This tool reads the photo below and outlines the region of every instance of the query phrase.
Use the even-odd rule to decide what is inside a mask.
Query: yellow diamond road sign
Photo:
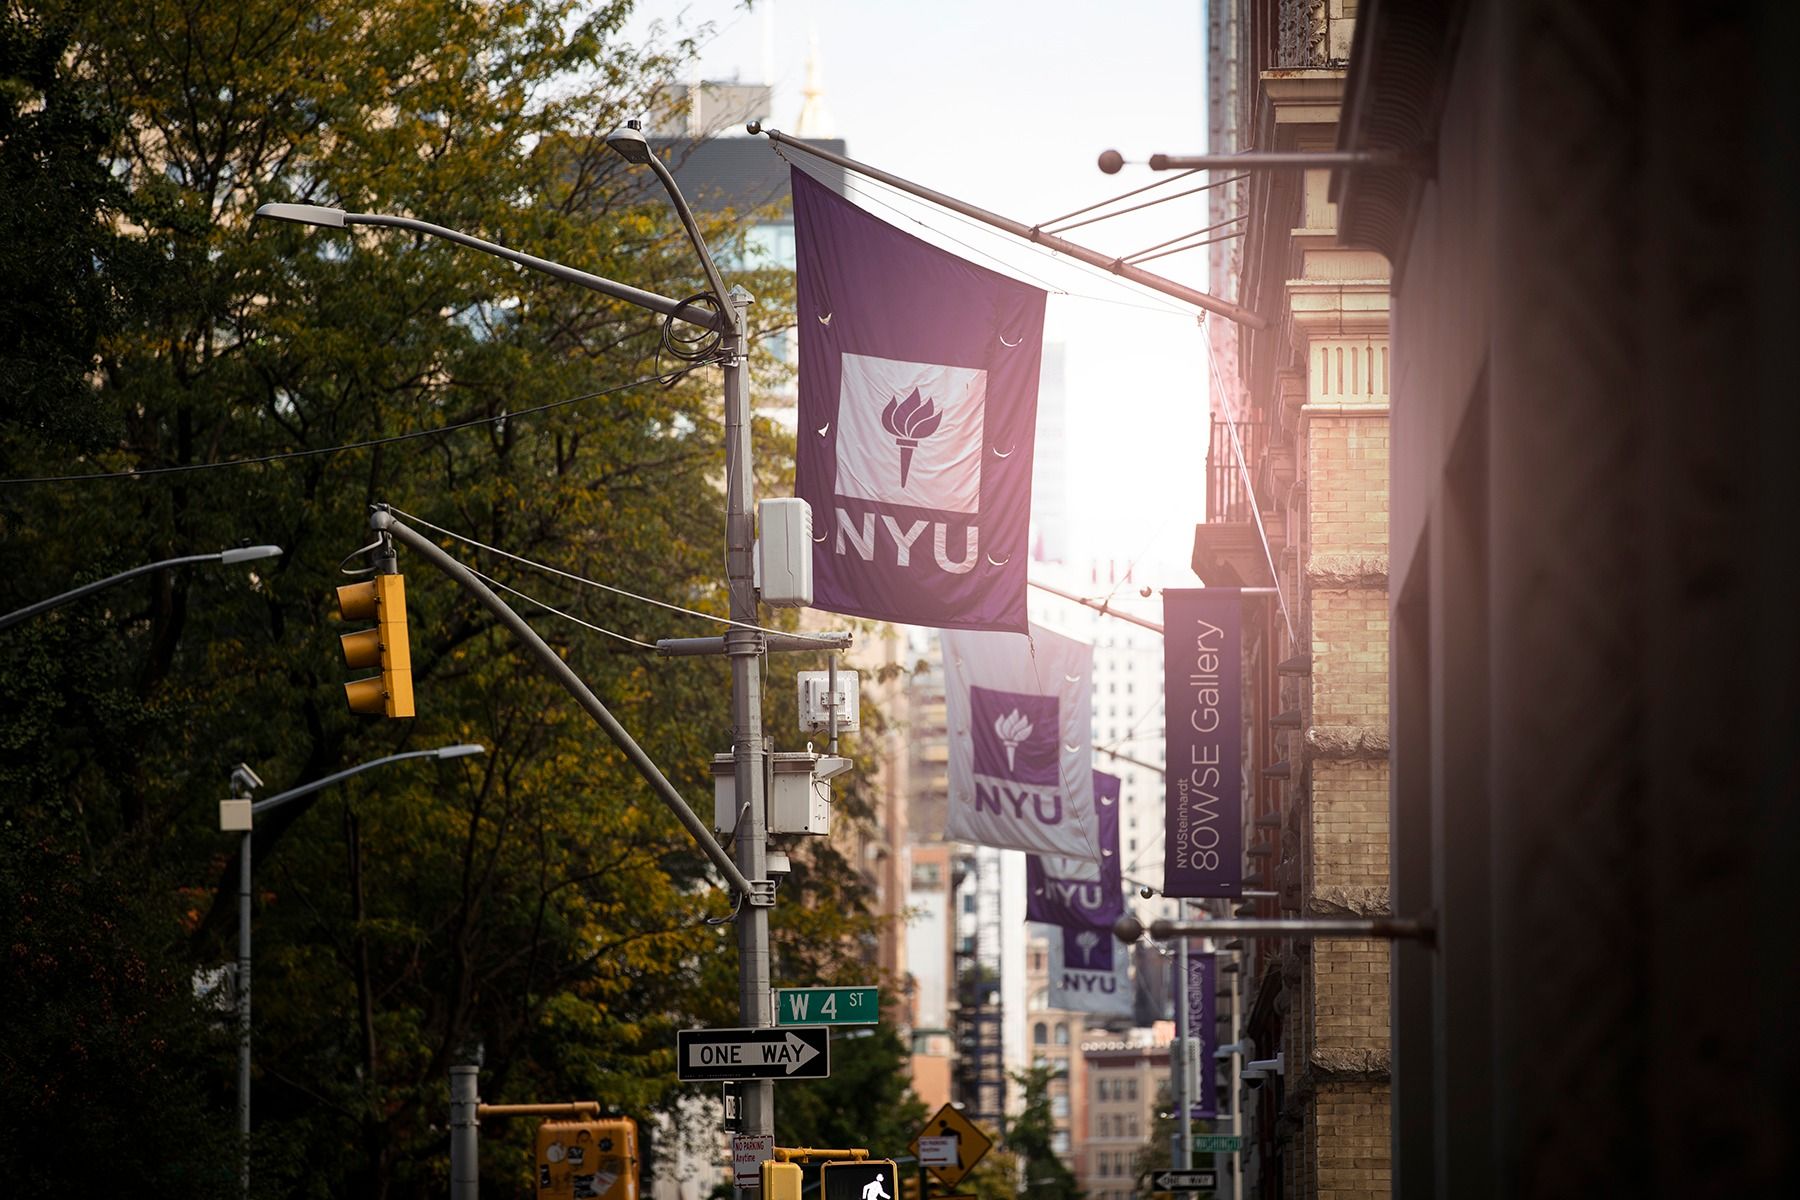
[[[968,1174],[993,1145],[993,1139],[952,1106],[946,1103],[928,1122],[910,1144],[911,1151],[945,1184],[954,1186]],[[956,1146],[955,1165],[934,1165],[931,1160],[937,1155],[921,1155],[920,1139],[954,1138]],[[941,1142],[931,1148],[938,1149]]]

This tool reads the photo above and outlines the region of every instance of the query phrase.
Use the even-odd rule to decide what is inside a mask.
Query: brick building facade
[[[1209,321],[1216,365],[1207,521],[1196,531],[1194,568],[1206,584],[1277,589],[1245,600],[1245,746],[1247,915],[1367,916],[1388,914],[1388,267],[1382,255],[1340,246],[1328,171],[1254,171],[1220,192],[1218,220],[1243,217],[1244,235],[1233,252],[1216,255],[1213,290],[1264,317],[1262,330]],[[1237,1162],[1244,1196],[1373,1198],[1389,1192],[1389,949],[1382,941],[1248,941],[1242,953],[1245,1034],[1257,1059],[1281,1058],[1281,1074],[1244,1094],[1246,1149]],[[1210,21],[1210,69],[1233,82],[1213,88],[1235,111],[1212,116],[1215,138],[1238,150],[1320,150],[1334,147],[1356,5],[1342,0],[1238,0]]]

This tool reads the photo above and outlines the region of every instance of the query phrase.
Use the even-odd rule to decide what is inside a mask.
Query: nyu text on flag
[[[1047,1007],[1110,1016],[1130,1016],[1133,1010],[1133,994],[1130,973],[1131,953],[1106,930],[1066,928],[1047,924],[1031,926],[1036,933],[1047,939]]]
[[[938,628],[1025,631],[1027,528],[1046,293],[940,250],[859,209],[796,167],[792,173],[800,334],[796,491],[814,511],[814,606],[829,611]]]

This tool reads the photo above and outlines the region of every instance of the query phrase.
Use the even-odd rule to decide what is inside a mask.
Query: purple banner
[[[800,334],[796,494],[810,503],[814,522],[814,608],[940,629],[1026,631],[1027,529],[1046,293],[936,248],[861,210],[796,168],[792,173]]]
[[[1166,786],[1164,894],[1173,897],[1238,897],[1242,891],[1242,761],[1240,595],[1236,589],[1165,589],[1164,600]]]
[[[1197,1067],[1195,1093],[1191,1098],[1191,1115],[1197,1118],[1217,1116],[1214,1053],[1218,1047],[1216,1024],[1215,990],[1216,972],[1215,956],[1210,953],[1197,953],[1190,951],[1187,962],[1188,974],[1187,994],[1188,1032],[1190,1039],[1197,1043]]]
[[[1119,819],[1120,777],[1094,770],[1092,777],[1099,839],[1103,857],[1101,863],[1032,854],[1026,855],[1027,920],[1056,924],[1068,929],[1099,929],[1107,931],[1124,912],[1122,866],[1119,854]],[[977,741],[977,762],[981,752]]]

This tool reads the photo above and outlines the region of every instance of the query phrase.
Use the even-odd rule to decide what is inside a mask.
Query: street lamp
[[[249,1195],[251,1023],[250,989],[251,967],[251,877],[253,818],[364,771],[403,760],[428,757],[444,760],[486,753],[484,745],[460,742],[431,749],[402,752],[371,760],[252,803],[248,797],[220,801],[220,826],[225,832],[241,832],[238,919],[238,959],[236,981],[236,1003],[239,1031],[238,1093],[239,1130],[242,1146],[241,1182],[244,1196]],[[239,764],[232,772],[232,785],[246,792],[262,785],[260,778],[246,764]]]
[[[0,629],[4,629],[52,608],[143,574],[177,565],[202,562],[218,562],[227,565],[279,556],[284,552],[280,546],[260,545],[228,549],[220,552],[175,557],[139,566],[90,583],[0,616]]]
[[[731,661],[733,777],[742,814],[734,829],[734,857],[721,863],[744,899],[736,917],[739,955],[740,1021],[753,1029],[773,1026],[768,917],[775,893],[767,869],[764,745],[760,664],[768,642],[759,625],[754,566],[753,488],[744,311],[753,298],[741,288],[727,289],[690,209],[668,168],[654,155],[637,122],[632,121],[606,136],[607,145],[629,162],[650,167],[666,190],[703,267],[710,294],[679,302],[415,218],[359,213],[307,204],[271,203],[258,207],[256,216],[331,228],[365,225],[401,228],[457,243],[707,330],[720,338],[711,358],[723,365],[726,478],[726,569],[730,624],[719,645]],[[768,1079],[742,1084],[744,1134],[773,1134],[773,1085]],[[686,806],[664,783],[657,791],[708,850],[717,850]],[[584,689],[547,663],[552,672],[593,711]],[[661,776],[639,763],[639,769],[655,786]]]
[[[652,152],[635,120],[607,135],[607,144],[626,161],[649,166],[667,192],[703,266],[723,324],[719,353],[723,362],[726,476],[726,569],[731,622],[722,640],[732,671],[732,745],[736,797],[749,803],[734,828],[736,864],[749,880],[768,878],[760,660],[765,652],[764,635],[760,632],[754,577],[753,485],[745,344],[745,309],[751,296],[740,288],[727,293],[716,265],[671,172]],[[768,906],[747,904],[737,918],[741,1022],[750,1028],[773,1026]],[[767,1079],[743,1084],[745,1135],[773,1134],[773,1083]]]

